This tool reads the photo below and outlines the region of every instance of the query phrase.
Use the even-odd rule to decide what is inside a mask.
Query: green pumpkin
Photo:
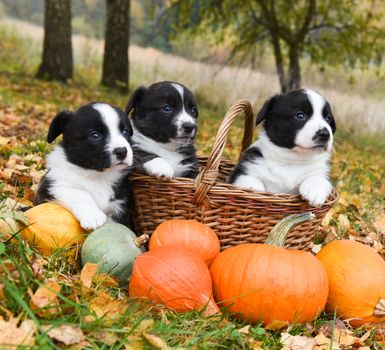
[[[125,226],[117,223],[106,223],[89,234],[84,243],[81,250],[81,255],[82,265],[89,263],[94,263],[99,265],[99,272],[103,273],[107,273],[118,278],[121,286],[126,285],[131,274],[134,262],[137,256],[145,252],[145,248],[141,246],[148,241],[148,235],[144,235],[137,237],[134,232]]]

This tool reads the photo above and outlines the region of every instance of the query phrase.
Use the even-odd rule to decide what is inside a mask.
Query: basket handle
[[[250,146],[253,138],[254,125],[253,118],[253,110],[250,101],[242,99],[234,103],[227,112],[222,121],[218,130],[212,150],[207,162],[206,167],[203,168],[197,176],[195,180],[195,192],[193,200],[194,203],[199,205],[203,203],[207,193],[217,180],[218,176],[218,171],[222,155],[227,139],[228,132],[236,116],[243,111],[245,115],[244,132],[242,141],[241,154],[246,148]]]

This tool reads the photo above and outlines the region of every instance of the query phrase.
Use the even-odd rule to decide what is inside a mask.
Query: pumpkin
[[[143,245],[148,241],[148,235],[144,235],[137,237],[134,232],[122,224],[114,223],[106,223],[89,234],[82,246],[81,253],[81,258],[83,267],[87,263],[94,263],[99,265],[99,272],[103,273],[107,273],[118,278],[121,286],[126,285],[131,274],[133,264],[137,256],[146,251]]]
[[[175,245],[182,246],[201,256],[209,267],[220,251],[220,243],[218,237],[212,229],[206,225],[195,220],[172,219],[165,221],[158,226],[152,234],[149,245],[149,249],[151,250],[158,247],[169,245]]]
[[[163,303],[167,306],[179,312],[184,312],[196,309],[200,309],[204,308],[205,315],[210,315],[219,312],[219,309],[212,297],[212,283],[209,270],[201,257],[183,247],[175,246],[165,246],[157,248],[138,256],[134,264],[133,270],[129,286],[129,295],[135,297],[142,297],[149,298],[159,303]]]
[[[352,240],[335,240],[325,246],[317,255],[317,257],[327,271],[330,291],[326,307],[327,312],[334,312],[343,319],[349,319],[349,323],[353,326],[357,326],[367,323],[380,323],[385,322],[385,262],[375,250],[368,246]]]
[[[31,208],[24,213],[30,224],[21,231],[22,238],[26,240],[44,255],[49,255],[59,248],[68,249],[83,242],[85,237],[86,232],[80,225],[77,219],[72,214],[72,213],[63,207],[55,203],[44,203]]]
[[[324,308],[328,293],[328,284],[326,272],[315,256],[308,252],[299,250],[289,250],[283,248],[286,235],[292,227],[315,216],[311,213],[306,213],[288,216],[278,223],[272,230],[265,244],[248,243],[232,247],[221,252],[214,261],[210,269],[212,275],[215,299],[223,305],[227,307],[229,312],[236,313],[242,319],[252,323],[262,322],[267,325],[274,321],[297,322],[305,322],[312,321]]]

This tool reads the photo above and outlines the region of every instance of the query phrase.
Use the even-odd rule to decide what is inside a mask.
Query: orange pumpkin
[[[184,247],[201,256],[209,267],[220,251],[220,243],[218,237],[212,229],[206,225],[195,220],[172,219],[165,221],[158,226],[151,236],[149,247],[150,250],[158,247],[170,245],[176,245]]]
[[[54,203],[45,203],[36,206],[26,211],[24,215],[28,218],[29,225],[21,231],[22,237],[31,244],[44,255],[49,255],[54,251],[61,248],[67,249],[84,241],[86,232],[81,227],[77,219],[73,216],[71,212],[59,205]]]
[[[288,250],[283,248],[285,238],[291,227],[310,218],[312,213],[288,216],[275,226],[269,236],[266,244],[243,244],[232,247],[222,252],[214,261],[210,270],[212,275],[215,299],[223,305],[227,306],[229,311],[238,314],[238,317],[251,323],[262,322],[266,325],[274,321],[301,322],[312,321],[324,308],[328,293],[328,284],[326,272],[317,259],[309,252],[297,250]]]
[[[212,284],[209,271],[205,263],[201,257],[184,248],[175,246],[164,246],[152,250],[138,256],[135,261],[129,286],[129,295],[136,297],[145,297],[164,304],[169,307],[179,312],[184,312],[205,307],[204,311],[206,315],[210,315],[219,312],[219,309],[212,297]]]
[[[324,247],[317,255],[317,257],[327,271],[330,291],[326,307],[327,312],[334,312],[336,309],[336,314],[343,319],[349,319],[349,323],[353,326],[357,326],[367,323],[380,323],[385,322],[385,262],[375,250],[368,246],[352,240],[335,240]]]

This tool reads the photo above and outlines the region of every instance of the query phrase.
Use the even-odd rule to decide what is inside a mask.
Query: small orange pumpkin
[[[324,267],[328,275],[330,291],[326,307],[327,312],[334,312],[336,309],[336,314],[343,319],[348,319],[351,326],[357,326],[367,323],[380,323],[385,322],[385,262],[375,250],[368,246],[352,240],[335,240],[325,246],[317,255],[317,257]]]
[[[157,302],[163,303],[169,307],[179,312],[184,312],[205,307],[204,311],[207,316],[219,312],[219,309],[212,297],[212,283],[209,270],[201,257],[184,248],[176,246],[164,246],[152,250],[138,256],[135,261],[129,286],[129,296],[149,298]]]
[[[77,219],[72,214],[72,213],[63,207],[55,203],[49,202],[38,205],[28,210],[24,213],[30,224],[21,231],[22,238],[26,240],[44,255],[48,255],[61,248],[67,249],[84,241],[86,232],[80,225]]]
[[[149,247],[150,250],[161,246],[174,245],[181,246],[201,256],[209,267],[220,251],[220,243],[218,237],[212,229],[206,225],[195,220],[172,219],[163,222],[157,227],[151,236]]]
[[[215,299],[223,305],[227,306],[229,311],[237,314],[242,319],[253,323],[262,322],[266,325],[274,321],[299,322],[312,321],[324,308],[328,293],[328,284],[326,272],[317,259],[309,252],[298,250],[288,250],[283,248],[286,235],[293,226],[311,218],[311,213],[292,215],[284,219],[274,227],[267,240],[266,244],[242,244],[223,251],[214,261],[210,269],[212,275]]]

